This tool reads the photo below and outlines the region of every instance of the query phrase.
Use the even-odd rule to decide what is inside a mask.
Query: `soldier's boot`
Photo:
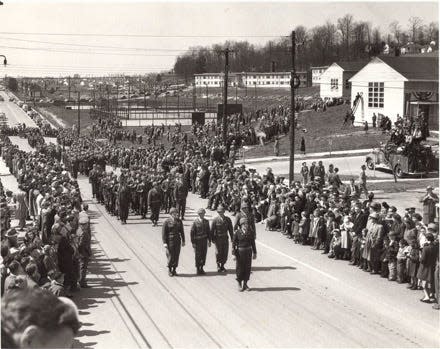
[[[172,272],[174,276],[177,276],[178,275],[176,271],[176,267],[173,267]]]
[[[203,268],[203,266],[200,267],[200,272],[202,275],[206,274],[206,273]]]
[[[168,267],[169,271],[168,270],[168,275],[171,277],[174,275],[171,267]]]
[[[221,266],[221,270],[222,272],[226,272],[226,270],[224,266],[224,263],[222,263]]]
[[[217,263],[217,267],[218,273],[222,272],[222,265],[219,263]]]
[[[239,291],[243,291],[242,288],[242,282],[238,280],[237,279],[238,285],[238,289]]]
[[[242,290],[240,291],[245,291],[250,289],[247,284],[247,281],[243,281],[243,283]]]

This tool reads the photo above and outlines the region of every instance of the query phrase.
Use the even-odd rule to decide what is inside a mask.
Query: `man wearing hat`
[[[215,244],[216,248],[216,260],[217,264],[218,272],[226,272],[224,266],[227,260],[228,254],[229,243],[228,234],[232,242],[233,234],[233,228],[231,219],[225,215],[225,208],[221,205],[217,208],[218,216],[213,219],[211,226],[211,232],[212,240]]]
[[[181,246],[185,246],[185,238],[183,226],[182,222],[179,218],[177,208],[170,208],[170,216],[172,217],[166,219],[163,224],[162,233],[162,238],[163,244],[165,248],[168,261],[169,276],[177,276],[176,270],[179,260]]]
[[[383,225],[379,223],[379,213],[375,211],[375,212],[370,213],[370,218],[367,227],[368,230],[366,246],[367,252],[367,258],[369,270],[372,274],[378,274],[380,267],[380,254],[383,243]]]
[[[194,249],[195,255],[195,264],[197,271],[197,275],[204,274],[203,266],[205,265],[207,252],[207,247],[211,245],[211,236],[209,224],[208,220],[204,218],[205,214],[205,210],[201,207],[197,212],[199,216],[194,221],[191,228],[191,242]]]
[[[150,218],[153,223],[153,226],[157,226],[157,221],[158,223],[160,209],[162,205],[162,194],[160,190],[157,182],[153,182],[153,188],[149,190],[148,197],[148,205],[151,209],[151,216]]]
[[[436,216],[436,204],[439,203],[439,199],[437,195],[433,192],[433,187],[429,185],[426,189],[427,192],[424,197],[420,199],[420,202],[423,203],[423,223],[426,225],[433,222]]]
[[[184,220],[185,213],[186,207],[186,201],[188,193],[188,188],[187,183],[184,183],[181,176],[178,176],[177,179],[173,194],[176,205],[179,215],[182,220]]]

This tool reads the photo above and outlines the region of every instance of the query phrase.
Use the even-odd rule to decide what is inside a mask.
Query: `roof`
[[[356,72],[360,70],[366,65],[367,65],[369,61],[367,60],[363,60],[361,61],[352,61],[336,62],[336,64],[340,66],[344,71],[349,71]]]
[[[421,55],[415,56],[400,56],[398,57],[382,56],[378,58],[409,80],[420,81],[420,80],[437,81],[439,80],[439,71],[438,66],[439,64],[438,57],[427,56]]]

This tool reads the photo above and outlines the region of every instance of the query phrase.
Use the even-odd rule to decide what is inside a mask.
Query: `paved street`
[[[5,91],[0,91],[0,95],[4,98],[4,102],[0,102],[0,112],[4,112],[7,115],[8,125],[12,127],[16,126],[17,124],[21,124],[25,123],[27,127],[38,127],[35,123],[20,107],[13,102],[9,102],[9,97]]]
[[[170,278],[167,274],[165,253],[161,240],[161,217],[159,227],[153,227],[149,221],[130,216],[127,225],[122,225],[91,198],[91,188],[87,178],[80,175],[79,184],[84,200],[90,204],[94,237],[93,244],[94,257],[90,267],[89,283],[92,287],[75,294],[74,300],[78,305],[83,325],[75,342],[75,348],[180,347],[199,348],[234,347],[436,347],[440,345],[438,312],[420,301],[422,291],[408,291],[406,287],[363,272],[344,261],[331,260],[307,246],[296,245],[276,232],[264,231],[264,225],[257,224],[257,239],[258,259],[254,261],[249,292],[241,293],[236,290],[233,259],[229,259],[227,265],[228,273],[220,276],[216,271],[214,247],[209,248],[205,276],[195,276],[194,253],[189,243],[182,249],[178,277]],[[187,219],[184,223],[187,242],[191,223],[196,216],[195,211],[207,203],[190,193],[188,200]],[[378,195],[376,199],[396,203],[404,201],[406,205],[417,205],[418,192]],[[1,164],[0,171],[5,187],[15,188],[16,181]],[[11,137],[12,141],[25,151],[31,150],[26,139]],[[328,159],[339,166],[343,169],[345,160]],[[212,218],[214,212],[208,212],[208,218]]]
[[[209,249],[205,276],[195,276],[193,249],[188,245],[182,248],[178,278],[168,278],[166,260],[161,241],[161,227],[152,227],[150,223],[130,216],[127,225],[123,226],[100,206],[90,200],[90,186],[86,178],[79,178],[81,190],[93,213],[95,258],[90,279],[93,289],[82,291],[77,297],[82,315],[81,320],[87,324],[80,333],[78,347],[84,344],[96,347],[290,347],[409,347],[424,346],[435,347],[439,346],[438,314],[428,305],[420,303],[421,292],[408,291],[405,286],[363,272],[345,262],[331,260],[308,247],[296,245],[276,232],[265,232],[262,224],[257,226],[257,239],[258,258],[254,263],[250,284],[252,291],[243,293],[237,292],[234,277],[234,261],[228,260],[228,275],[218,275],[215,270],[214,247]],[[195,216],[194,210],[206,204],[190,193],[185,231],[188,240],[191,221]]]

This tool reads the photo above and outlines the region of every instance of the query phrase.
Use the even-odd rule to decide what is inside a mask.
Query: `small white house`
[[[349,98],[351,94],[351,87],[349,81],[350,78],[354,75],[368,63],[367,61],[357,61],[353,62],[342,62],[334,63],[327,68],[325,72],[321,75],[320,80],[320,96],[322,99],[331,98],[341,98],[339,97]]]
[[[359,104],[354,113],[356,124],[371,123],[373,114],[388,116],[393,122],[397,120],[397,115],[415,115],[423,111],[428,116],[429,124],[438,127],[438,86],[439,80],[438,57],[418,55],[411,57],[407,56],[401,57],[383,56],[373,58],[368,64],[349,80],[352,86],[351,93],[352,107],[357,95],[360,95]]]

